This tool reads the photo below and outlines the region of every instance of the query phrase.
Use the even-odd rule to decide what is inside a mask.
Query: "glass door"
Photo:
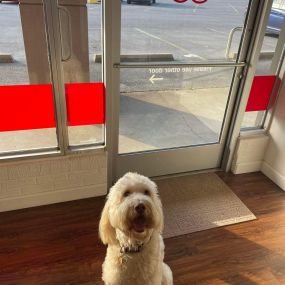
[[[61,107],[62,123],[62,135],[64,143],[64,149],[65,153],[71,153],[76,151],[89,150],[104,146],[105,128],[105,89],[102,80],[102,35],[101,31],[102,11],[102,7],[100,3],[93,5],[88,3],[87,0],[47,0],[45,4],[48,26],[49,37],[54,39],[54,44],[51,49],[54,54],[54,63],[57,68],[56,78],[58,85],[58,95]]]
[[[102,11],[101,4],[89,4],[87,0],[78,0],[74,1],[64,0],[57,0],[57,6],[59,22],[61,58],[61,70],[62,86],[64,86],[64,95],[66,103],[66,111],[67,117],[66,121],[68,137],[68,148],[71,150],[96,147],[104,144],[104,88],[102,80],[102,65],[101,22]]]
[[[243,72],[253,24],[259,1],[212,0],[206,1],[187,1],[160,0],[156,1],[121,1],[121,15],[117,14],[120,18],[121,49],[119,61],[113,66],[120,71],[120,98],[118,116],[118,136],[116,161],[116,174],[117,178],[127,171],[136,171],[151,176],[161,175],[220,167],[231,116],[234,106],[237,92]]]

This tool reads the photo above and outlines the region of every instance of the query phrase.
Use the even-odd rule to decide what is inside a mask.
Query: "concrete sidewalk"
[[[121,97],[119,152],[123,153],[152,150],[213,143],[218,141],[224,116],[225,108],[227,103],[229,87],[219,88],[188,90],[154,91],[123,93]],[[43,129],[41,130],[15,131],[9,132],[0,132],[0,152],[19,150],[35,149],[46,147],[53,147],[57,146],[55,129]],[[78,126],[76,127],[69,127],[70,143],[73,145],[93,143],[99,143],[103,141],[103,131],[102,126]],[[249,117],[250,123],[255,123],[255,117]]]

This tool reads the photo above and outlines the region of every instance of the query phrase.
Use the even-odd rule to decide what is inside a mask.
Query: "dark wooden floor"
[[[282,191],[267,178],[260,173],[248,174],[235,176],[230,174],[218,173],[221,177],[255,214],[258,218],[257,220],[235,225],[213,229],[166,240],[166,260],[172,269],[174,274],[175,285],[186,285],[197,284],[201,285],[212,284],[249,285],[264,284],[268,285],[285,284],[285,192]],[[0,285],[78,285],[101,284],[101,266],[105,253],[105,247],[98,241],[98,218],[104,202],[102,198],[96,198],[5,213],[0,213]]]

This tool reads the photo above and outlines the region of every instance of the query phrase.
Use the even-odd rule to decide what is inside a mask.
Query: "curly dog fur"
[[[121,178],[117,182],[111,189],[104,207],[99,225],[99,232],[102,242],[106,245],[108,245],[107,252],[103,266],[103,274],[102,279],[106,285],[172,285],[173,281],[171,269],[163,262],[164,256],[164,244],[161,234],[163,227],[163,215],[161,202],[159,198],[156,184],[147,177],[134,173],[128,173]]]

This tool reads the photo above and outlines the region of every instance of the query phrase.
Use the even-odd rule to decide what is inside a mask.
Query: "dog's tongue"
[[[139,217],[135,219],[133,223],[133,227],[136,232],[143,232],[145,230],[146,222],[144,217]]]

